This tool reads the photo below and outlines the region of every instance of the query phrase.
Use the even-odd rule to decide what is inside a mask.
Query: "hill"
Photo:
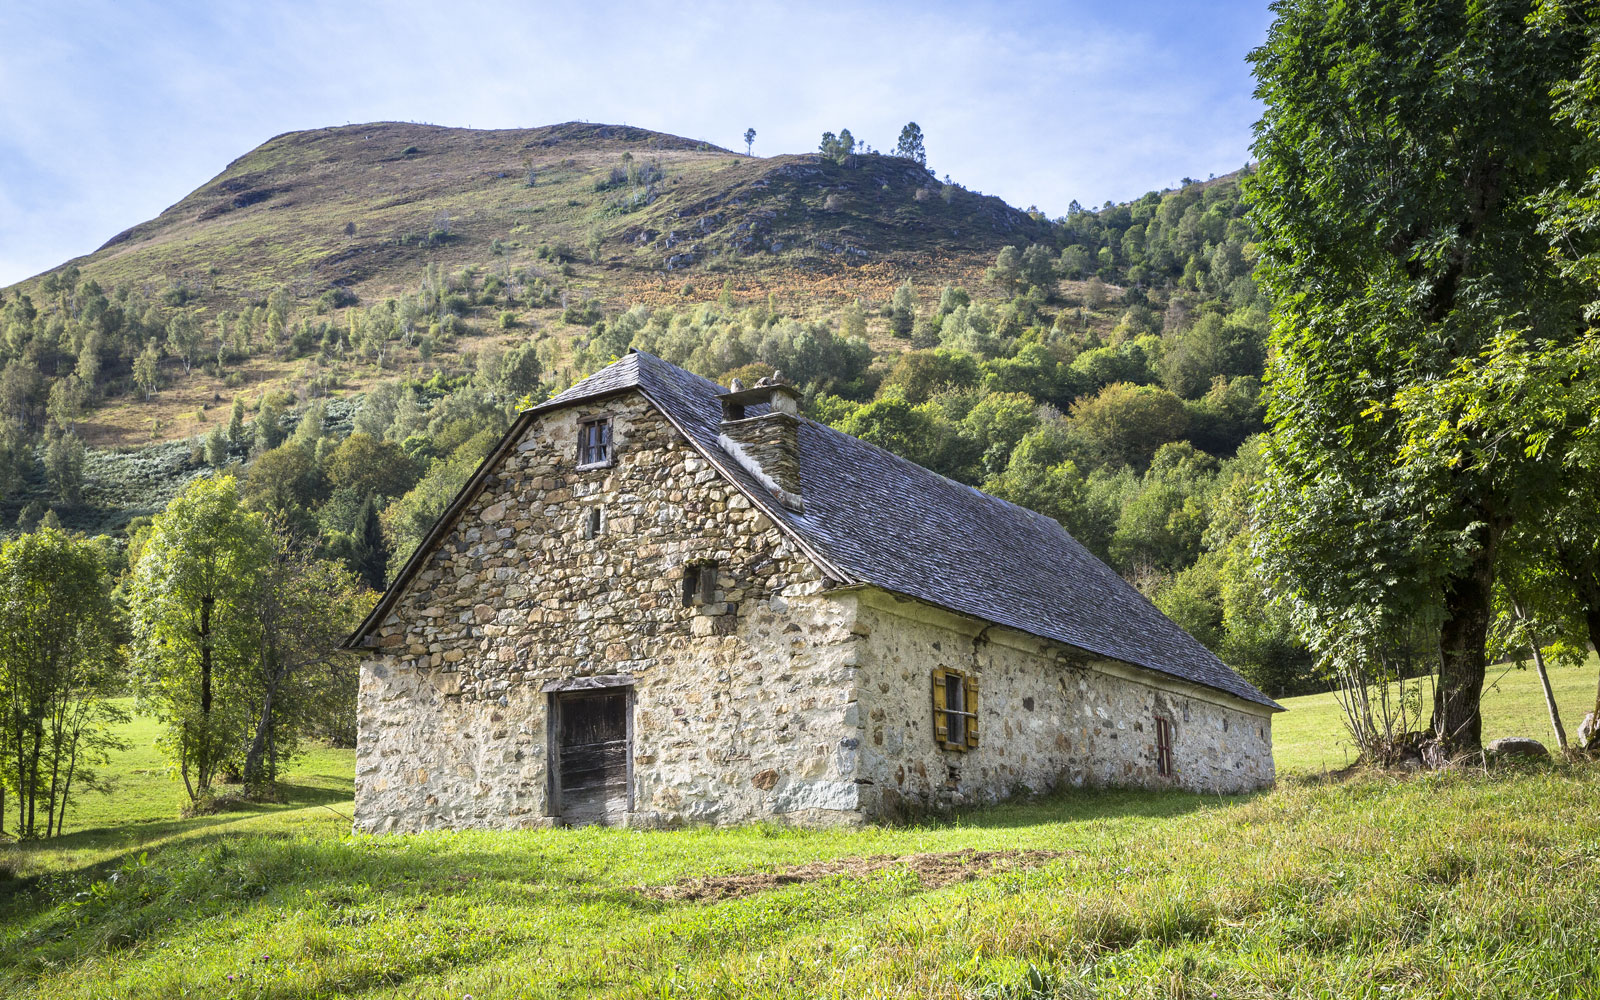
[[[855,155],[843,163],[812,154],[751,158],[698,141],[633,127],[572,122],[540,128],[487,131],[390,122],[301,131],[277,136],[229,164],[220,174],[156,217],[118,234],[94,253],[63,264],[109,288],[123,282],[172,288],[212,306],[236,308],[283,286],[310,298],[339,287],[369,300],[411,289],[426,264],[449,269],[501,259],[507,266],[538,266],[538,245],[576,248],[577,285],[603,278],[610,295],[658,285],[658,274],[716,260],[732,272],[825,274],[865,267],[958,273],[985,264],[1004,244],[1044,240],[1049,225],[996,199],[941,184],[911,160]]]
[[[1589,904],[1600,888],[1593,809],[1600,773],[1591,762],[1413,777],[1286,778],[1268,794],[1221,799],[1180,793],[1085,791],[896,828],[809,831],[764,827],[643,832],[599,829],[349,837],[350,751],[314,751],[287,774],[288,805],[175,820],[181,790],[150,753],[151,725],[137,720],[126,733],[138,744],[112,766],[123,786],[115,801],[86,795],[76,814],[97,827],[0,852],[0,988],[9,996],[448,996],[1192,996],[1594,996],[1600,970],[1591,942],[1600,928]],[[1530,673],[1510,674],[1484,696],[1492,736],[1539,694]],[[1338,723],[1312,699],[1293,699],[1279,725],[1304,713],[1301,736],[1332,744]],[[1568,712],[1592,698],[1594,662],[1558,671],[1558,689],[1579,697]]]

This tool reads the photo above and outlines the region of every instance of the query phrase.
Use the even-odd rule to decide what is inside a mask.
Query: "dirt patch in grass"
[[[887,870],[904,870],[915,874],[926,888],[935,888],[1011,870],[1034,868],[1077,852],[1044,850],[1017,850],[981,851],[968,849],[961,851],[843,858],[800,865],[778,871],[698,878],[663,886],[639,887],[637,891],[654,899],[688,901],[715,901],[743,897],[778,888],[839,876],[859,878]]]

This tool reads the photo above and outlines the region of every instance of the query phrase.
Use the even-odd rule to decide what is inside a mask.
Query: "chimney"
[[[799,394],[792,386],[782,382],[780,373],[774,372],[773,376],[763,379],[748,390],[735,378],[728,392],[719,396],[723,409],[723,418],[720,424],[719,445],[788,509],[803,513],[798,445]],[[746,416],[746,408],[768,403],[768,412],[755,416]]]

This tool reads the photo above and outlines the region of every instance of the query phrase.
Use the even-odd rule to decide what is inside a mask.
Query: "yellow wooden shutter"
[[[948,742],[948,736],[946,690],[946,669],[936,667],[932,672],[933,707],[935,737],[937,742],[942,745]]]
[[[965,681],[965,711],[971,714],[967,721],[967,747],[978,747],[978,683],[975,677],[968,676]]]

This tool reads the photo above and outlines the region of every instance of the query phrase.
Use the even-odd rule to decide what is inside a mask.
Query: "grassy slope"
[[[1343,768],[1356,756],[1344,738],[1340,711],[1334,696],[1330,693],[1281,700],[1289,711],[1275,717],[1273,732],[1275,761],[1281,774],[1310,774]],[[1553,749],[1556,743],[1543,694],[1534,671],[1499,664],[1490,668],[1482,702],[1484,741],[1506,736],[1531,736]],[[1568,736],[1572,739],[1583,716],[1594,709],[1600,659],[1592,654],[1585,664],[1574,667],[1551,667],[1551,686]],[[1431,710],[1431,689],[1424,684],[1422,709],[1424,716]]]
[[[1568,997],[1600,995],[1599,919],[1588,904],[1600,891],[1600,769],[1562,764],[1519,771],[1326,782],[1291,779],[1264,796],[1228,798],[1104,791],[977,812],[920,828],[802,831],[764,827],[660,833],[596,830],[368,838],[348,835],[351,754],[323,750],[296,766],[289,806],[182,821],[169,818],[182,792],[156,772],[147,722],[128,732],[141,743],[117,764],[124,780],[114,803],[86,800],[72,823],[120,822],[30,850],[24,868],[49,873],[36,892],[0,893],[0,994],[47,996],[779,996],[1029,996],[1030,984],[1048,983],[1053,995],[1171,996]],[[903,870],[825,879],[716,903],[657,901],[632,888],[841,857],[1016,848],[1066,852],[1044,865],[931,890]],[[1489,735],[1539,731],[1543,708],[1531,673],[1511,673],[1486,698]],[[1313,699],[1298,699],[1278,723],[1334,740],[1336,719]],[[1556,675],[1571,712],[1584,705],[1594,678],[1595,663]],[[1307,758],[1304,741],[1278,740],[1284,770]]]

